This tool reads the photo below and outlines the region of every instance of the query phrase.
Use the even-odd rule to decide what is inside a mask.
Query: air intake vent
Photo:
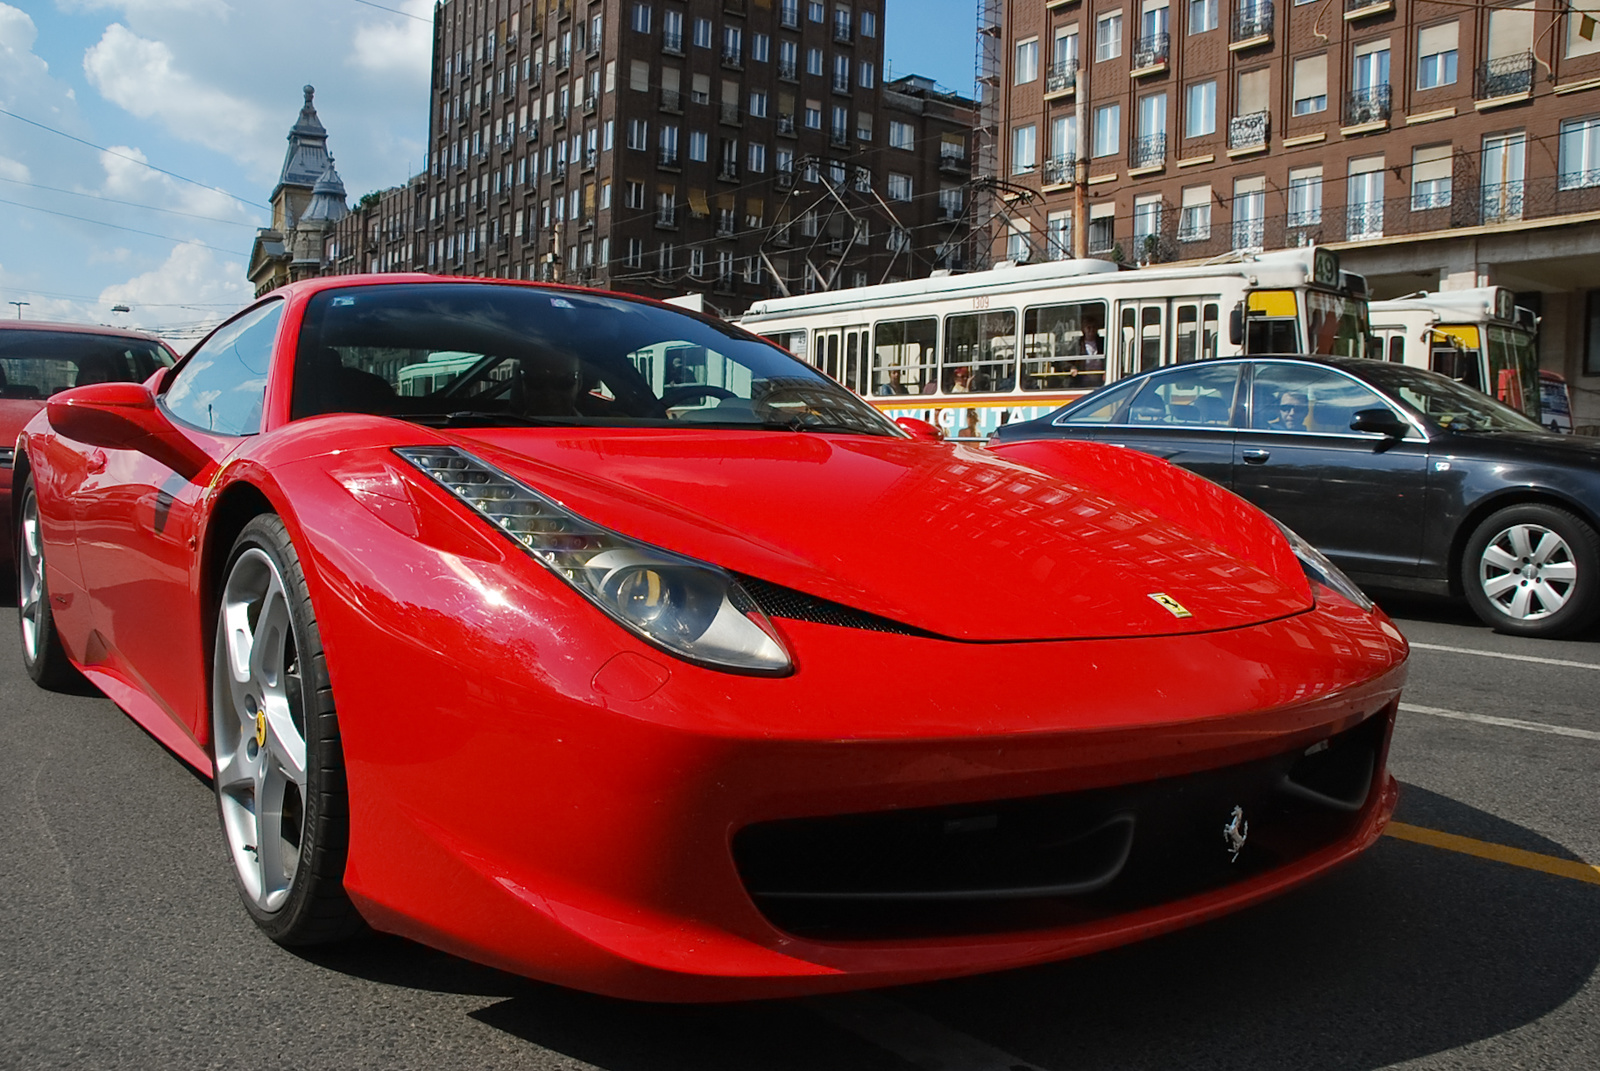
[[[768,617],[797,620],[840,627],[930,638],[946,638],[933,633],[886,618],[752,577],[739,575],[739,582]]]

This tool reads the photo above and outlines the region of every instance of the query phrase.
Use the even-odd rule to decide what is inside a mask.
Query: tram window
[[[807,360],[807,335],[803,329],[793,331],[778,331],[769,333],[761,336],[783,348],[802,360]]]
[[[1143,308],[1141,315],[1140,354],[1140,370],[1144,371],[1158,367],[1161,363],[1163,351],[1162,328],[1163,311],[1160,306],[1151,305]]]
[[[852,329],[847,335],[847,341],[843,384],[854,391],[860,392],[860,365],[861,333]]]
[[[1105,305],[1102,301],[1034,307],[1025,310],[1021,387],[1028,391],[1094,388],[1105,383],[1104,343],[1100,330],[1105,321]]]
[[[1214,365],[1202,364],[1183,372],[1166,374],[1143,381],[1144,385],[1129,407],[1126,423],[1185,426],[1231,427],[1241,366],[1237,364]]]
[[[1175,321],[1175,362],[1180,364],[1193,362],[1198,356],[1199,306],[1191,304],[1178,305]]]
[[[872,386],[875,394],[932,393],[937,389],[937,322],[934,317],[880,322],[874,328],[874,347],[872,369]]]
[[[1475,390],[1483,391],[1484,387],[1479,370],[1479,355],[1477,350],[1465,350],[1452,346],[1436,346],[1432,350],[1430,364],[1432,370],[1449,377]]]
[[[839,335],[837,331],[817,331],[815,335],[815,344],[814,349],[816,356],[815,365],[827,375],[837,381],[840,377],[839,344]]]
[[[1297,325],[1292,318],[1280,318],[1266,319],[1252,314],[1247,320],[1246,352],[1252,354],[1292,354],[1301,352]]]
[[[1218,357],[1220,306],[1216,303],[1206,303],[1203,308],[1202,327],[1202,341],[1203,345],[1202,356],[1207,359]]]
[[[1404,363],[1404,335],[1395,335],[1388,340],[1387,355],[1387,361],[1394,363]]]
[[[946,320],[946,334],[942,378],[943,390],[956,393],[968,392],[1011,391],[1016,382],[1016,311],[1004,310],[948,316]]]
[[[1123,306],[1120,311],[1120,376],[1132,375],[1137,369],[1134,363],[1137,341],[1137,306],[1129,304]]]

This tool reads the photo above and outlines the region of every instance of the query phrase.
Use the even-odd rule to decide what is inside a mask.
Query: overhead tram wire
[[[237,257],[246,257],[245,253],[199,242],[156,233],[48,209],[0,198],[0,203],[117,230],[170,241],[180,245],[192,245]]]
[[[94,143],[0,107],[0,113],[34,127],[141,166],[181,181],[227,197],[242,204],[269,211],[272,206],[239,197],[226,190],[199,181]]]
[[[107,197],[107,196],[17,180],[0,176],[0,181],[36,189],[90,199],[176,216],[226,225],[254,229],[258,226],[253,223],[191,213]]]
[[[350,0],[350,2],[373,8],[418,21],[431,24],[433,19],[412,14],[405,11],[375,3],[370,0]]]

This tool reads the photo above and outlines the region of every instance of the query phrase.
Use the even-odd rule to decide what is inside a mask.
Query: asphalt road
[[[235,899],[209,787],[99,695],[63,696],[36,691],[23,673],[8,619],[0,644],[0,1068],[601,1068],[607,1071],[983,1071],[1109,1069],[1597,1068],[1600,1058],[1600,714],[1600,633],[1560,644],[1498,637],[1447,605],[1392,605],[1414,648],[1412,676],[1391,762],[1405,789],[1397,818],[1427,840],[1437,831],[1460,838],[1442,847],[1388,836],[1368,855],[1317,884],[1245,913],[1144,944],[1045,968],[820,1000],[703,1007],[643,1006],[567,992],[453,959],[398,939],[374,938],[335,953],[292,954],[261,938]]]

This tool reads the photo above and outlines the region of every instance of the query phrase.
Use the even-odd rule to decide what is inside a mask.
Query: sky
[[[427,132],[432,0],[0,0],[0,314],[9,318],[115,324],[157,331],[183,348],[253,296],[244,271],[255,229],[269,220],[268,203],[307,84],[316,86],[316,105],[352,205],[363,193],[400,184],[424,166]],[[976,0],[885,0],[886,67],[895,77],[915,73],[971,94]]]

